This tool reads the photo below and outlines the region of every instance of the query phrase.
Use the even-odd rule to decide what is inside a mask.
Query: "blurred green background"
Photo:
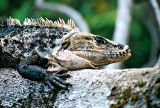
[[[90,29],[91,33],[100,35],[105,37],[111,39],[114,31],[116,19],[117,9],[117,0],[45,0],[48,2],[53,3],[55,2],[65,4],[73,8],[79,12],[83,17],[86,21]],[[144,24],[141,17],[142,12],[144,14],[148,12],[144,8],[144,10],[140,12],[141,7],[138,3],[136,4],[135,4],[132,10],[132,19],[130,31],[129,36],[129,41],[128,43],[131,49],[132,53],[132,57],[128,60],[124,62],[124,66],[128,68],[139,67],[143,66],[149,60],[151,48],[151,39],[149,33]],[[43,17],[47,17],[48,19],[57,20],[58,18],[62,18],[66,20],[68,19],[68,17],[60,13],[47,10],[45,10],[37,9],[34,4],[35,0],[0,0],[0,17],[7,18],[10,16],[18,19],[22,22],[26,17],[33,18]]]

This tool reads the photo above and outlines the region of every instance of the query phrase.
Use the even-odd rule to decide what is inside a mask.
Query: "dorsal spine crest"
[[[73,20],[71,19],[68,20],[67,25],[64,20],[59,18],[59,19],[58,21],[54,21],[53,23],[53,21],[46,18],[45,19],[41,17],[37,19],[31,19],[33,18],[29,19],[31,18],[25,18],[24,22],[23,23],[22,25],[18,19],[11,18],[11,17],[5,20],[0,19],[0,26],[33,26],[48,27],[58,27],[63,28],[63,27],[67,29],[72,29],[77,28]]]

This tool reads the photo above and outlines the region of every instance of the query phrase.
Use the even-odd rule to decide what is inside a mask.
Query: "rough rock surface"
[[[127,69],[123,70],[113,69],[105,69],[95,70],[89,69],[73,71],[68,72],[72,77],[66,80],[68,82],[72,84],[72,88],[71,86],[67,91],[55,89],[52,91],[46,86],[42,83],[38,82],[30,81],[19,76],[15,70],[11,69],[0,69],[0,107],[15,107],[22,108],[20,107],[39,108],[53,107],[60,108],[100,108],[115,107],[117,108],[122,106],[127,108],[134,107],[140,107],[144,108],[149,107],[160,107],[160,68],[144,68],[140,69]]]
[[[145,68],[141,69],[129,69],[121,70],[115,69],[93,70],[86,69],[86,70],[75,71],[69,72],[73,77],[66,81],[70,83],[74,86],[71,88],[63,94],[58,94],[56,101],[54,105],[59,108],[109,108],[107,107],[113,108],[117,108],[121,107],[132,108],[130,107],[137,108],[141,108],[139,107],[146,108],[151,108],[149,107],[159,108],[160,106],[160,69],[158,68]]]
[[[42,83],[37,82],[28,80],[21,77],[18,73],[18,72],[12,69],[0,69],[0,108],[6,108],[10,107],[14,108],[45,108],[48,106],[53,106],[56,96],[56,95],[58,91],[59,90],[55,89],[53,91]]]

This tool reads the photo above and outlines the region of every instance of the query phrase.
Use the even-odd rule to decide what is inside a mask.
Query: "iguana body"
[[[120,62],[126,60],[131,56],[129,47],[127,45],[123,45],[115,43],[109,40],[93,34],[80,32],[78,28],[77,28],[72,20],[69,20],[67,24],[62,20],[57,21],[53,22],[47,19],[45,21],[43,18],[37,19],[25,19],[22,26],[19,21],[20,20],[10,18],[5,20],[3,19],[0,20],[0,67],[8,67],[18,69],[18,71],[22,76],[31,80],[44,80],[47,84],[52,85],[49,83],[54,83],[62,88],[66,88],[66,83],[62,81],[59,77],[65,77],[66,74],[59,75],[58,72],[78,69],[89,68],[95,68],[98,66],[106,65],[111,63]],[[52,75],[48,75],[48,74],[52,72]]]

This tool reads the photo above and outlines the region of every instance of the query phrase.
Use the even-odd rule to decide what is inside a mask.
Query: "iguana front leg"
[[[63,38],[56,41],[55,43],[58,44],[58,48],[57,46],[56,50],[53,51],[55,52],[51,52],[53,53],[51,54],[56,56],[63,46],[63,45],[67,39],[74,35],[76,33],[80,31],[78,30],[80,29],[76,28],[70,31],[70,32],[63,36]]]
[[[67,87],[67,83],[66,83],[60,78],[65,78],[70,76],[65,74],[64,75],[62,74],[60,75],[57,73],[48,74],[48,71],[45,69],[37,65],[36,64],[38,63],[33,63],[33,61],[35,58],[35,56],[33,60],[33,57],[28,57],[26,58],[21,60],[21,63],[19,65],[19,69],[18,67],[19,73],[22,77],[23,77],[33,81],[43,81],[51,87],[49,88],[54,88],[50,85],[55,85],[60,87],[61,88],[66,89]],[[37,61],[40,62],[40,61],[41,60]]]
[[[56,56],[58,55],[54,54],[55,55],[51,54],[52,50],[53,49],[41,47],[36,47],[36,49],[35,50],[38,55],[43,58],[48,60],[49,62],[49,66],[47,70],[50,72],[57,72],[64,71],[68,71],[68,69],[64,67],[61,66],[57,61],[55,57],[58,57]]]

